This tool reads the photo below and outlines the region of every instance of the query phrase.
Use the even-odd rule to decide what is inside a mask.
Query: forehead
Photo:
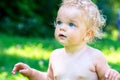
[[[81,19],[82,16],[84,16],[84,11],[77,8],[78,7],[68,6],[63,6],[59,9],[57,18],[62,18],[63,17],[68,19],[70,18],[77,19],[75,18]]]

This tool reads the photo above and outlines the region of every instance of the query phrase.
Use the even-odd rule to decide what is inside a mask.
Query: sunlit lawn
[[[21,75],[22,74],[17,73],[17,75],[13,75],[12,76],[11,71],[15,63],[19,62],[23,62],[26,63],[32,67],[39,70],[46,71],[47,69],[49,58],[51,51],[56,48],[63,47],[57,43],[54,39],[49,39],[31,38],[17,37],[9,36],[1,34],[0,35],[0,80],[29,80]],[[97,40],[96,39],[95,44],[90,44],[90,45],[99,49],[104,53],[111,67],[119,71],[120,73],[120,42],[114,39],[116,38],[112,37],[114,38],[110,38],[107,35],[108,38],[106,38],[106,37],[101,40]]]

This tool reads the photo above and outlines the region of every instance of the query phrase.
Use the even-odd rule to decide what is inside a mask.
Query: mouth
[[[68,37],[63,34],[59,34],[59,38],[65,38]]]

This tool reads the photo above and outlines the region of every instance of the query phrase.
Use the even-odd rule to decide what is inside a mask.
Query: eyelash
[[[57,21],[56,24],[57,25],[59,26],[60,25],[64,22],[61,21]],[[73,23],[72,23],[67,24],[71,27],[74,27],[77,26]]]
[[[69,23],[70,28],[71,27],[75,27],[75,24],[73,23]]]
[[[57,25],[61,25],[63,23],[61,21],[57,21],[56,23]]]

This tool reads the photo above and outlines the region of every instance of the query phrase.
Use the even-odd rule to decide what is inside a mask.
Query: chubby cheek
[[[79,32],[78,31],[70,30],[69,29],[68,34],[69,38],[73,38],[71,39],[75,38],[78,38]]]
[[[55,39],[59,38],[58,37],[58,31],[59,30],[55,29],[54,34]]]
[[[75,31],[77,32],[73,32],[69,35],[69,39],[72,43],[72,41],[75,42],[79,42],[83,40],[83,35],[79,32]]]
[[[69,41],[75,41],[80,37],[76,35],[75,32],[73,34],[69,34]]]

